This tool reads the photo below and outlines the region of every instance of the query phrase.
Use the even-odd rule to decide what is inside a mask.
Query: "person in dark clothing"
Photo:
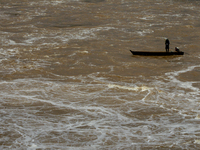
[[[166,52],[169,52],[169,47],[170,43],[168,39],[166,39],[165,42],[165,46]]]

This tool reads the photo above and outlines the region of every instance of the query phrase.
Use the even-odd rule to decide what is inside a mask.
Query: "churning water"
[[[114,149],[190,149],[200,149],[200,78],[200,47],[199,43],[200,27],[200,0],[194,0],[65,0],[0,0],[0,7],[0,78],[0,149],[26,149],[30,150],[51,149]],[[132,55],[129,50],[156,51],[165,51],[164,46],[165,37],[170,39],[170,52],[176,47],[185,52],[185,56],[171,57],[137,57]]]

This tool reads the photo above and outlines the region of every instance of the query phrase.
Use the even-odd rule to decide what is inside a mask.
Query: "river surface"
[[[67,149],[78,150],[91,150],[95,149],[102,150],[108,149],[113,150],[152,150],[159,149],[166,150],[170,149],[177,150],[185,149],[194,150],[200,149],[200,42],[200,0],[69,0],[0,0],[0,135],[0,149],[8,150],[12,149],[29,150],[58,149],[63,150]],[[170,41],[170,52],[176,47],[185,52],[185,56],[152,57],[144,56],[133,56],[129,50],[154,51],[165,51],[164,41],[167,37]]]

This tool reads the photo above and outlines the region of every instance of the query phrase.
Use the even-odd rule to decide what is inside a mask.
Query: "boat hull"
[[[179,55],[184,55],[184,52],[179,51],[181,52],[153,52],[139,51],[134,51],[130,50],[130,51],[133,55],[137,55],[150,56],[164,56]]]

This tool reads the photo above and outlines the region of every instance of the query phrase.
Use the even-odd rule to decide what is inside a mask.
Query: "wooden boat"
[[[143,51],[134,51],[130,50],[130,51],[133,55],[137,55],[150,56],[164,56],[179,55],[184,55],[184,52],[180,51],[176,52],[177,51],[173,52],[165,52],[157,51],[159,52],[153,51],[155,52]]]

